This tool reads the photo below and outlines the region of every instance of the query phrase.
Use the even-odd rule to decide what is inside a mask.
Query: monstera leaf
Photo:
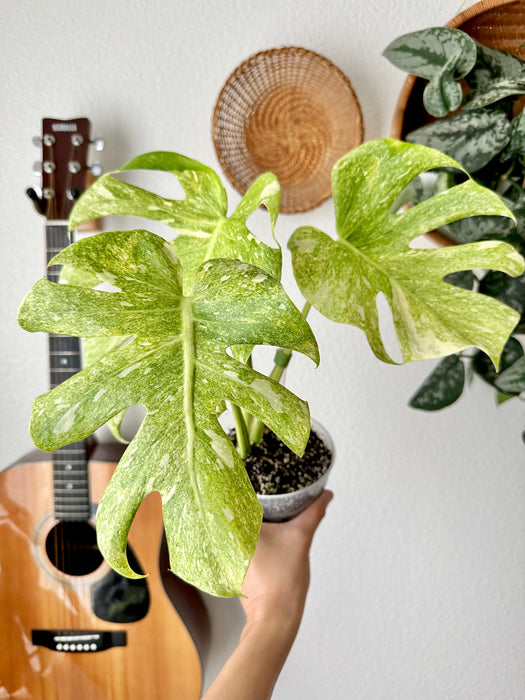
[[[30,431],[36,444],[48,451],[85,437],[125,408],[138,403],[146,406],[147,415],[119,464],[98,508],[97,523],[100,550],[111,565],[124,576],[137,577],[126,560],[126,541],[131,522],[142,500],[152,491],[160,491],[172,571],[202,589],[218,595],[239,595],[240,586],[257,540],[262,513],[239,456],[217,420],[226,399],[259,417],[292,449],[301,454],[309,434],[308,405],[286,389],[231,357],[225,350],[233,345],[266,343],[299,350],[318,362],[318,350],[310,328],[285,294],[279,282],[260,269],[236,260],[216,259],[204,263],[196,273],[191,295],[183,294],[181,266],[169,243],[147,231],[107,232],[75,243],[56,256],[51,264],[67,264],[108,281],[121,291],[108,292],[41,280],[33,287],[21,307],[19,320],[24,329],[90,337],[134,337],[76,375],[35,400]]]
[[[263,203],[270,214],[272,233],[279,213],[280,197],[280,184],[272,173],[263,174],[252,184],[231,216],[227,218],[227,196],[220,179],[212,169],[193,159],[173,152],[153,152],[136,157],[116,171],[102,175],[79,199],[71,213],[70,228],[74,228],[87,221],[109,215],[131,215],[161,222],[176,230],[179,234],[173,245],[182,266],[184,289],[192,290],[194,274],[204,261],[214,258],[235,258],[258,267],[279,279],[281,270],[281,252],[279,248],[272,248],[259,240],[247,229],[246,220]],[[180,200],[166,198],[118,179],[115,175],[136,170],[162,171],[172,174],[184,189],[185,198]]]
[[[337,241],[313,227],[301,227],[295,231],[289,242],[296,279],[303,294],[309,302],[330,319],[357,326],[364,331],[375,354],[385,362],[393,362],[386,350],[380,335],[376,296],[382,292],[390,304],[403,360],[408,361],[445,356],[472,345],[482,348],[497,365],[503,345],[519,319],[519,314],[494,299],[446,283],[443,278],[450,273],[471,269],[498,269],[516,277],[524,270],[524,260],[507,243],[490,241],[437,249],[419,249],[409,247],[413,240],[429,231],[462,217],[484,214],[488,215],[513,216],[496,194],[478,185],[470,179],[423,202],[408,210],[397,213],[391,210],[397,197],[410,182],[423,171],[446,167],[461,168],[457,163],[445,155],[427,147],[388,140],[370,142],[352,151],[335,165],[332,174],[332,186],[336,215]]]
[[[183,289],[191,291],[196,273],[202,263],[212,258],[234,258],[261,268],[273,277],[280,278],[282,262],[281,248],[272,248],[259,240],[247,229],[247,219],[263,204],[270,214],[272,236],[279,211],[281,189],[277,178],[271,173],[263,174],[254,181],[230,217],[227,217],[227,196],[220,179],[212,169],[193,159],[173,152],[153,152],[136,157],[118,170],[102,175],[74,206],[70,219],[70,230],[95,218],[110,215],[131,215],[161,222],[175,229],[179,234],[171,243],[182,265]],[[168,199],[118,179],[115,175],[136,170],[168,172],[176,178],[184,190],[185,198],[181,200]],[[92,358],[99,359],[107,349],[107,341],[99,338],[89,338],[84,343],[84,364],[89,364]],[[84,272],[82,281],[78,270],[67,268],[60,278],[62,282],[91,287],[94,283]],[[116,438],[124,442],[120,430],[124,412],[108,421],[108,427]],[[234,357],[245,362],[253,349],[248,346],[233,348]]]
[[[477,54],[476,42],[466,34],[457,29],[442,27],[435,27],[403,35],[396,39],[388,46],[383,55],[394,65],[412,74],[429,80],[423,94],[423,102],[428,112],[434,116],[441,117],[460,107],[463,97],[461,85],[457,81],[469,73],[474,66]]]

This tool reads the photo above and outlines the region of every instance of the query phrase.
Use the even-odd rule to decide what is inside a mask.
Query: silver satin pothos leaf
[[[426,110],[434,116],[441,117],[456,109],[461,105],[463,94],[458,80],[468,74],[475,64],[477,52],[476,42],[469,36],[460,30],[444,27],[434,27],[402,35],[394,40],[387,48],[383,54],[393,65],[414,75],[429,80],[424,92],[423,99]]]
[[[416,176],[424,171],[448,167],[461,168],[455,161],[434,149],[386,139],[370,142],[352,151],[335,165],[331,176],[336,218],[337,241],[313,227],[302,227],[296,230],[289,241],[295,276],[302,293],[311,304],[332,320],[357,326],[364,331],[375,354],[385,362],[394,362],[385,349],[380,332],[376,297],[381,292],[389,302],[403,360],[410,361],[446,356],[470,346],[482,348],[497,366],[504,343],[520,318],[518,313],[493,299],[446,283],[443,278],[454,272],[471,269],[497,269],[516,277],[524,271],[524,261],[508,243],[490,241],[437,249],[416,249],[409,246],[415,238],[462,217],[484,214],[513,217],[497,195],[469,180],[426,200],[406,211],[396,212],[392,208],[398,196]]]
[[[406,137],[407,141],[439,150],[457,161],[468,173],[475,173],[486,165],[503,150],[509,142],[512,130],[511,123],[503,112],[484,110],[465,111],[446,119],[434,122],[411,132]]]
[[[474,69],[465,77],[470,89],[465,105],[465,109],[477,109],[494,103],[505,98],[525,94],[525,63],[518,57],[503,51],[485,46],[476,41],[477,49],[477,58]]]
[[[145,231],[107,232],[77,242],[60,253],[51,263],[67,264],[110,282],[121,291],[109,292],[40,280],[29,293],[20,309],[19,322],[27,330],[93,337],[134,336],[132,340],[104,355],[100,360],[34,401],[30,431],[36,445],[49,451],[85,437],[126,408],[140,403],[148,409],[145,419],[122,458],[100,502],[97,518],[98,545],[106,560],[121,574],[136,578],[126,559],[127,534],[140,503],[152,491],[160,491],[172,570],[183,579],[215,595],[237,596],[257,540],[261,521],[261,509],[238,454],[219,423],[218,415],[227,399],[260,419],[296,452],[302,453],[309,435],[309,413],[307,404],[282,386],[232,358],[225,350],[233,345],[273,344],[297,350],[318,361],[317,345],[309,327],[277,281],[262,270],[235,260],[216,259],[203,264],[196,274],[191,297],[182,293],[182,268],[171,247],[160,237]]]

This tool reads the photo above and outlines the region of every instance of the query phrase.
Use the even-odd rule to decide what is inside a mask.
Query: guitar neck
[[[90,517],[90,500],[88,476],[88,458],[86,441],[81,441],[66,446],[55,452],[53,456],[54,506],[56,520],[87,521]],[[81,360],[80,339],[72,337],[50,334],[48,338],[49,346],[49,357],[50,387],[53,388],[81,370]],[[46,222],[46,253],[47,263],[70,243],[67,222]],[[61,265],[47,266],[47,278],[53,282],[59,282]]]
[[[35,137],[34,142],[42,148],[42,160],[39,164],[42,178],[42,187],[37,190],[30,188],[26,191],[38,212],[46,218],[46,262],[50,263],[51,259],[70,244],[67,220],[75,201],[86,188],[88,175],[87,156],[90,139],[90,122],[85,118],[66,120],[47,118],[42,121],[42,137]],[[88,455],[86,441],[81,441],[62,448],[53,454],[55,516],[59,520],[89,520],[91,509],[88,480]],[[70,378],[81,369],[80,339],[50,334],[49,339],[49,368],[51,389]],[[47,266],[47,278],[54,283],[59,282],[61,265]],[[98,145],[94,144],[97,151],[103,147],[102,139],[97,139]]]

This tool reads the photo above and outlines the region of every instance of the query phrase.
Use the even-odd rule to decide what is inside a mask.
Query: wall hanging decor
[[[331,196],[331,171],[336,161],[363,141],[363,122],[359,103],[348,78],[328,59],[314,52],[298,47],[285,47],[260,52],[248,58],[228,78],[219,95],[213,115],[213,139],[221,166],[234,187],[243,195],[256,177],[269,170],[278,177],[282,188],[281,213],[292,213],[310,210]]]

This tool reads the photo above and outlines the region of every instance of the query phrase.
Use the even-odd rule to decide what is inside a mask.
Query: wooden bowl
[[[460,29],[484,45],[511,53],[525,60],[525,50],[522,46],[525,40],[525,2],[521,0],[482,0],[458,15],[447,24],[447,26]],[[392,138],[403,139],[410,132],[434,120],[424,109],[422,98],[424,88],[427,82],[423,79],[410,75],[406,80],[401,91],[396,107],[391,132]]]
[[[299,47],[285,47],[260,52],[248,58],[230,76],[218,96],[213,115],[213,139],[220,164],[234,187],[243,195],[254,179],[264,172],[273,172],[282,184],[281,212],[290,213],[310,210],[331,196],[331,171],[334,163],[363,140],[363,124],[360,106],[349,80],[336,66],[323,56]]]

